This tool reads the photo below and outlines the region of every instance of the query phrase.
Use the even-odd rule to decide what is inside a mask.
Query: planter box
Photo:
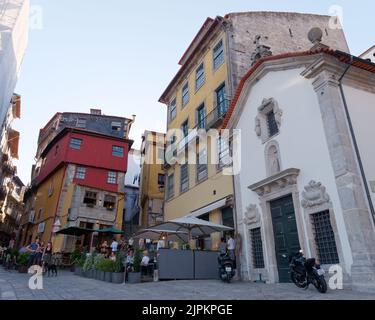
[[[105,272],[104,279],[104,281],[109,282],[113,281],[112,280],[112,273],[110,272]]]
[[[82,271],[81,267],[76,267],[74,273],[75,275],[80,276],[82,275]]]
[[[75,266],[71,266],[73,267],[70,267],[70,272],[75,272],[76,267]]]
[[[18,272],[21,273],[27,273],[28,271],[28,270],[27,266],[19,266],[18,268]]]
[[[124,282],[124,273],[112,273],[112,283],[120,284]]]
[[[141,281],[141,272],[130,272],[128,275],[128,283],[133,284],[142,282]]]
[[[105,275],[104,271],[102,271],[98,270],[97,273],[97,280],[104,281],[104,277]]]

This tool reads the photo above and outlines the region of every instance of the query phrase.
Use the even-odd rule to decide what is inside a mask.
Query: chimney
[[[101,114],[101,109],[95,109],[91,108],[90,110],[90,114],[95,115],[101,115],[102,113]]]

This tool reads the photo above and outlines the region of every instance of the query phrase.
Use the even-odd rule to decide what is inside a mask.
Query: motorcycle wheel
[[[320,293],[322,293],[322,294],[327,292],[327,284],[324,278],[325,277],[316,277],[313,282],[313,284]]]
[[[226,280],[227,283],[231,283],[231,276],[227,275]]]
[[[307,287],[308,284],[306,280],[305,280],[302,282],[299,280],[297,274],[295,272],[291,272],[291,279],[294,284],[298,287],[303,289]]]

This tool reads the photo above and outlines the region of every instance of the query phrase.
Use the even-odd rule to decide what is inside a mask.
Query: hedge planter
[[[76,267],[74,273],[76,275],[81,276],[82,274],[82,268],[80,267]]]
[[[28,271],[28,270],[27,266],[19,266],[18,268],[18,272],[21,273],[27,273]]]
[[[112,280],[111,277],[112,279],[112,273],[110,272],[105,272],[104,281],[109,282],[113,281]]]
[[[103,281],[105,280],[105,272],[104,271],[100,271],[99,269],[98,274],[98,279],[97,277],[98,280]]]
[[[112,273],[112,283],[120,284],[124,282],[124,273],[114,273],[116,272]]]
[[[142,282],[141,281],[141,273],[139,272],[130,272],[128,275],[128,283],[133,284]]]

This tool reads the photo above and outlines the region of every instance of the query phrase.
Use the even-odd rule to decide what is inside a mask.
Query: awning
[[[182,240],[183,242],[187,242],[188,240],[188,236],[187,232],[180,231],[162,230],[143,229],[137,233],[132,237],[135,239],[143,239],[158,240],[162,239],[163,240],[167,240],[167,239],[171,241]]]
[[[104,228],[106,229],[101,229],[93,230],[96,232],[106,234],[124,234],[125,232],[121,230],[113,228]]]
[[[227,202],[227,199],[225,198],[220,200],[219,200],[204,207],[197,210],[193,211],[188,215],[186,216],[191,217],[197,217],[197,218],[201,216],[214,210],[225,206]]]

